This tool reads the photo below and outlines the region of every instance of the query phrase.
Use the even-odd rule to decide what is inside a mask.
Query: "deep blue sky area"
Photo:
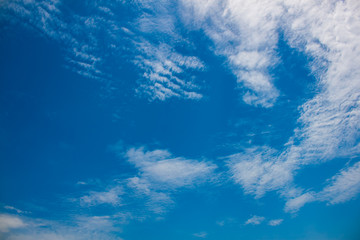
[[[5,0],[0,5],[0,240],[116,239],[129,240],[158,239],[188,239],[233,240],[237,239],[356,240],[360,235],[360,166],[359,45],[360,5],[355,1],[325,1],[321,3],[289,3],[285,1],[196,1],[180,0],[175,2],[146,0],[105,2],[98,0],[82,2],[63,0]],[[354,16],[347,22],[341,16]]]

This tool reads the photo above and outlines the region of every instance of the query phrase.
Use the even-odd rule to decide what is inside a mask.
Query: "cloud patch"
[[[6,233],[13,229],[17,229],[22,228],[26,226],[26,222],[25,224],[22,219],[14,215],[4,214],[0,214],[0,232],[5,233]]]
[[[145,93],[152,100],[165,100],[173,97],[189,99],[200,99],[204,96],[198,92],[199,88],[194,82],[192,77],[188,72],[203,71],[205,67],[204,63],[198,58],[194,56],[185,56],[175,51],[172,47],[167,44],[163,43],[156,45],[145,40],[144,40],[135,44],[140,54],[136,56],[134,62],[138,67],[144,71],[143,76],[142,76],[144,80],[138,89],[138,93]]]
[[[176,190],[183,188],[191,188],[207,181],[211,181],[214,177],[214,172],[217,166],[209,162],[189,159],[181,157],[173,157],[171,153],[166,150],[158,150],[148,151],[143,147],[138,148],[130,148],[124,155],[130,163],[134,165],[138,170],[138,176],[133,177],[128,179],[128,187],[132,188],[139,194],[149,197],[150,201],[148,204],[154,212],[159,213],[164,212],[166,207],[172,205],[173,201],[171,197],[171,193]]]
[[[272,226],[276,226],[280,225],[283,221],[283,219],[272,219],[274,220],[270,220],[268,223],[268,225]]]
[[[262,223],[265,219],[266,218],[262,216],[258,216],[254,215],[254,216],[248,219],[245,223],[245,225],[258,225]]]

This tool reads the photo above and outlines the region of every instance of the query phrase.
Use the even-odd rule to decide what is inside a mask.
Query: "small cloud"
[[[265,219],[265,217],[259,216],[254,215],[254,216],[249,219],[245,222],[245,225],[251,224],[254,225],[258,225],[262,223]]]
[[[9,232],[10,229],[15,229],[25,227],[26,225],[20,218],[12,215],[4,214],[0,214],[0,232],[7,233],[5,232]]]
[[[84,196],[80,198],[80,203],[83,205],[90,206],[94,206],[102,204],[110,204],[114,206],[119,206],[121,201],[120,195],[124,194],[123,193],[123,189],[121,187],[117,186],[107,191],[101,192],[91,192],[87,195]]]
[[[229,217],[221,220],[216,221],[216,224],[221,227],[225,226],[226,224],[227,226],[230,225],[238,224],[238,221],[236,219]]]
[[[225,221],[223,219],[222,221],[218,221],[215,223],[219,226],[223,227],[225,225]]]
[[[25,213],[25,212],[12,206],[4,206],[4,209],[14,211],[18,213],[18,214]]]
[[[313,193],[305,193],[295,198],[293,198],[287,201],[285,207],[285,211],[288,212],[296,212],[306,204],[306,203],[311,202],[315,200],[315,198],[313,195]]]
[[[205,71],[205,64],[198,58],[194,56],[186,56],[179,53],[171,46],[166,44],[162,44],[158,45],[145,40],[138,42],[134,42],[139,53],[132,62],[143,71],[142,78],[143,78],[143,82],[137,90],[137,93],[148,95],[150,100],[158,100],[163,101],[172,97],[197,100],[203,97],[201,93],[197,92],[199,87],[189,73],[194,72]]]
[[[80,185],[87,185],[87,183],[83,181],[79,181],[75,184]]]
[[[132,148],[127,151],[126,156],[129,162],[135,165],[139,169],[139,173],[141,180],[152,184],[154,189],[155,185],[161,188],[170,188],[174,189],[182,187],[190,187],[210,179],[214,176],[214,170],[218,167],[210,162],[188,159],[181,157],[174,157],[171,153],[166,150],[162,150],[146,151],[143,146],[142,148]]]
[[[329,184],[320,192],[317,194],[317,198],[322,201],[327,201],[331,204],[335,204],[345,202],[354,198],[360,193],[360,162],[356,162],[353,166],[344,168],[335,176],[328,180]]]
[[[268,223],[268,225],[272,226],[276,226],[280,225],[283,221],[283,219],[272,219],[274,220],[270,220]]]
[[[208,234],[205,232],[200,232],[198,233],[194,233],[193,236],[200,238],[206,238]]]

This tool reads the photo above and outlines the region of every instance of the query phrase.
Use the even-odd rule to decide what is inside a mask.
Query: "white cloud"
[[[265,219],[265,217],[259,216],[254,215],[254,216],[249,219],[245,222],[245,225],[251,224],[252,225],[258,225],[262,223]]]
[[[294,212],[298,211],[302,207],[307,203],[315,201],[324,201],[330,204],[336,204],[345,202],[355,198],[360,192],[360,162],[356,162],[353,166],[342,169],[338,174],[327,180],[327,184],[322,191],[316,192],[308,192],[294,198],[291,198],[286,202],[285,211]]]
[[[0,214],[0,232],[4,233],[8,232],[12,229],[16,229],[25,227],[26,225],[19,217],[12,215],[4,214]]]
[[[137,197],[147,197],[145,205],[153,212],[157,214],[161,214],[165,213],[167,209],[173,205],[174,205],[174,201],[172,200],[170,192],[165,191],[160,191],[153,186],[151,182],[146,179],[137,177],[133,177],[128,179],[128,184],[127,186],[131,189],[135,190],[136,195],[134,196]]]
[[[121,240],[122,238],[118,236],[121,231],[121,226],[126,223],[127,219],[132,217],[127,214],[118,214],[111,216],[76,216],[68,221],[51,221],[42,219],[26,218],[15,216],[11,216],[12,219],[6,218],[6,225],[12,224],[12,228],[8,227],[5,232],[6,239],[11,240],[36,240],[40,239],[57,240],[69,240],[102,239],[106,240],[114,239]],[[17,220],[15,224],[13,219]]]
[[[299,158],[304,163],[311,163],[315,161],[326,161],[338,157],[350,157],[359,153],[359,147],[357,143],[359,139],[360,117],[359,103],[360,95],[360,86],[359,82],[360,72],[358,63],[360,59],[359,41],[360,32],[355,29],[360,27],[359,5],[357,1],[343,1],[335,2],[326,1],[322,2],[294,3],[289,8],[295,21],[289,26],[291,32],[289,36],[291,44],[303,50],[316,59],[313,64],[314,74],[320,74],[320,93],[301,107],[301,116],[299,120],[302,125],[297,131],[296,139],[302,139],[300,144],[290,148],[289,158]],[[326,71],[316,72],[321,68],[324,61],[326,62]],[[307,44],[301,45],[296,41],[300,36]]]
[[[18,214],[25,213],[27,213],[19,209],[12,206],[4,206],[4,209],[14,211],[18,213]]]
[[[274,220],[270,220],[268,223],[268,225],[272,226],[276,226],[280,225],[283,221],[283,219],[272,219]]]
[[[204,30],[205,32],[215,44],[215,53],[226,56],[230,67],[237,78],[239,85],[244,86],[250,91],[242,97],[246,103],[253,105],[267,107],[271,107],[274,103],[279,95],[279,91],[274,87],[272,78],[269,74],[269,69],[276,64],[277,60],[276,50],[278,38],[278,22],[283,11],[279,6],[279,1],[254,1],[250,0],[236,1],[212,1],[206,0],[196,1],[182,0],[183,8],[183,16],[184,20],[189,26],[196,25]]]
[[[213,164],[208,162],[187,159],[180,157],[173,157],[171,153],[165,150],[160,150],[146,151],[144,147],[139,148],[132,148],[127,151],[125,155],[129,162],[135,165],[138,170],[138,176],[130,178],[129,177],[127,186],[134,190],[139,194],[149,198],[147,205],[154,213],[164,213],[168,207],[174,204],[170,194],[177,189],[188,187],[186,188],[192,187],[214,178],[214,171],[217,167]]]
[[[134,27],[139,35],[132,37],[134,46],[138,53],[133,62],[143,71],[141,85],[137,90],[138,93],[147,97],[151,100],[165,100],[169,98],[180,98],[197,100],[203,97],[199,91],[200,87],[195,78],[194,73],[205,70],[205,65],[197,56],[185,55],[176,50],[177,47],[191,49],[191,43],[180,33],[179,22],[177,16],[178,3],[173,1],[163,0],[137,0],[136,2],[139,9],[140,15],[135,22]]]
[[[117,49],[120,41],[122,41],[122,32],[120,27],[111,12],[113,6],[121,6],[121,2],[113,3],[109,3],[100,7],[98,3],[93,3],[95,6],[91,16],[86,16],[80,15],[68,8],[63,8],[63,0],[44,0],[40,1],[30,0],[16,0],[14,1],[8,1],[0,6],[3,11],[1,17],[5,17],[8,21],[12,22],[17,21],[24,26],[37,30],[36,32],[56,42],[63,48],[67,62],[67,68],[83,76],[99,80],[108,80],[110,76],[104,69],[104,65],[107,60],[104,54],[109,55],[113,53],[118,53]],[[93,7],[90,2],[86,7]],[[107,41],[104,45],[102,41]],[[110,52],[108,48],[112,48]]]
[[[179,157],[173,157],[167,150],[161,150],[147,151],[142,147],[140,148],[132,148],[127,151],[126,156],[129,162],[135,165],[139,170],[140,177],[147,180],[153,184],[155,184],[157,188],[170,188],[189,187],[202,182],[211,178],[216,167],[214,164],[203,161],[192,160]]]
[[[193,236],[200,238],[206,238],[208,234],[205,232],[200,232],[198,233],[194,233]]]
[[[216,165],[206,161],[201,161],[172,156],[170,152],[166,150],[159,150],[148,151],[144,147],[125,149],[121,141],[108,148],[115,152],[117,156],[123,159],[125,158],[129,163],[133,164],[137,171],[136,175],[123,179],[116,179],[102,191],[91,191],[79,198],[80,205],[84,207],[94,207],[104,204],[112,205],[115,211],[118,211],[118,207],[133,203],[139,204],[146,208],[152,212],[158,214],[164,214],[175,203],[172,197],[173,193],[181,189],[188,188],[192,188],[208,181],[213,181],[216,177],[215,171]]]
[[[286,202],[285,209],[285,211],[290,212],[295,212],[297,211],[307,203],[315,200],[313,193],[305,193],[301,195],[294,198],[292,198]]]
[[[117,233],[121,230],[117,224],[117,220],[116,217],[110,216],[93,216],[89,217],[81,216],[72,220],[71,224],[65,225],[61,222],[27,218],[26,221],[26,226],[19,230],[9,232],[6,239],[13,240],[35,240],[39,239],[58,240],[70,240],[101,239],[107,240],[114,239],[121,240]]]
[[[310,65],[313,74],[317,80],[317,94],[300,106],[300,116],[298,120],[298,126],[282,151],[272,150],[271,155],[266,147],[255,151],[251,149],[230,157],[230,172],[235,182],[243,186],[245,192],[260,197],[268,191],[276,190],[287,200],[285,211],[295,211],[302,207],[305,203],[313,201],[328,201],[332,204],[343,202],[352,199],[358,194],[357,175],[357,166],[344,170],[333,178],[332,183],[321,192],[317,193],[301,190],[294,182],[294,175],[307,165],[321,163],[337,158],[352,158],[360,155],[360,100],[360,69],[359,65],[360,57],[360,1],[296,1],[298,2],[284,0],[274,1],[229,1],[219,5],[216,1],[204,1],[195,3],[184,1],[186,6],[192,6],[199,27],[210,28],[201,22],[205,20],[218,27],[209,30],[220,54],[227,56],[235,71],[238,64],[246,74],[252,75],[256,69],[267,68],[267,55],[271,60],[274,56],[273,45],[277,45],[277,35],[275,29],[283,31],[285,38],[291,46],[305,53],[313,59]],[[267,47],[251,33],[257,34],[256,29],[260,29],[264,19],[270,22],[264,25],[263,34],[269,34],[264,39],[270,39],[270,43]],[[261,76],[244,84],[258,94],[256,87],[258,83],[269,84]],[[238,49],[244,46],[254,46],[254,49],[238,53],[239,59],[231,56],[236,51],[231,51],[223,53],[223,49]],[[244,95],[244,100],[249,103],[257,99],[251,92]],[[233,39],[235,35],[239,37],[239,41],[232,46],[221,41]],[[240,16],[227,19],[236,9],[237,4],[244,10],[236,11]],[[271,50],[268,55],[260,53],[256,46],[263,46],[267,50]],[[248,44],[248,36],[255,41]],[[250,26],[242,28],[244,22]],[[249,61],[241,60],[245,55]],[[252,12],[256,12],[259,16],[253,16]],[[229,6],[233,6],[233,10],[228,10]],[[252,29],[248,35],[246,29]],[[249,13],[239,14],[245,10]],[[221,37],[215,34],[222,32]],[[266,102],[266,98],[259,98]]]
[[[193,72],[205,70],[204,64],[200,59],[194,56],[186,56],[177,52],[174,47],[167,44],[151,40],[153,35],[160,34],[162,38],[173,39],[172,43],[182,41],[180,35],[176,32],[175,23],[175,16],[170,12],[171,4],[167,1],[145,1],[127,2],[134,8],[138,8],[139,12],[144,12],[128,26],[124,26],[123,19],[113,13],[125,4],[121,1],[88,3],[86,7],[92,10],[90,15],[78,14],[70,8],[63,9],[63,0],[44,0],[40,1],[30,0],[16,0],[0,5],[4,9],[12,13],[6,19],[12,21],[19,19],[20,23],[36,30],[46,37],[57,42],[65,50],[66,67],[82,76],[102,81],[108,85],[112,85],[113,77],[108,70],[110,61],[114,65],[114,59],[130,54],[133,61],[143,72],[141,84],[137,89],[138,95],[144,95],[151,100],[163,100],[173,97],[198,100],[203,97],[194,81]],[[19,18],[12,18],[13,14]]]
[[[216,223],[218,226],[223,227],[225,225],[225,221],[223,220],[219,221],[216,222]]]
[[[360,192],[360,162],[358,162],[353,165],[342,170],[336,175],[331,179],[330,178],[329,183],[322,191],[317,194],[317,198],[323,201],[327,201],[331,204],[335,204],[345,202],[356,197]]]
[[[338,157],[351,158],[360,154],[360,80],[360,47],[360,2],[355,0],[343,1],[312,1],[266,0],[261,1],[245,0],[241,1],[231,0],[224,1],[204,0],[195,1],[181,0],[183,21],[188,28],[202,29],[214,44],[214,52],[225,57],[239,84],[247,89],[243,95],[243,99],[247,104],[272,107],[280,93],[275,86],[269,72],[279,60],[277,56],[278,32],[283,32],[285,38],[290,45],[314,59],[311,63],[312,72],[317,78],[317,94],[300,106],[299,127],[295,128],[294,135],[281,152],[265,147],[258,149],[250,149],[242,153],[230,156],[228,164],[233,181],[243,186],[245,192],[260,197],[269,191],[278,191],[287,201],[285,208],[288,211],[296,211],[309,201],[327,201],[332,204],[344,202],[355,197],[358,193],[358,165],[343,170],[331,180],[328,186],[318,193],[308,192],[295,187],[294,177],[305,165],[321,163]],[[137,22],[138,28],[133,31],[118,24],[112,13],[112,4],[97,6],[98,12],[91,16],[79,16],[74,13],[72,18],[65,18],[60,9],[62,1],[48,0],[39,1],[31,0],[4,1],[0,6],[4,13],[11,11],[17,18],[10,17],[9,21],[16,19],[38,30],[44,35],[65,45],[69,65],[78,73],[95,78],[106,78],[100,67],[104,65],[104,60],[98,53],[117,51],[125,33],[133,38],[138,50],[135,62],[143,71],[144,81],[139,91],[144,91],[154,99],[164,100],[173,97],[200,99],[199,88],[187,72],[204,71],[205,65],[197,56],[185,56],[175,51],[176,41],[185,42],[176,30],[177,21],[170,1],[137,1],[142,9],[148,9],[147,13],[140,16]],[[137,176],[129,179],[129,184],[160,201],[171,203],[168,191],[183,187],[190,187],[209,178],[215,167],[209,163],[182,158],[172,157],[169,152],[160,150],[148,151],[133,149],[133,155],[128,157],[130,162],[134,163],[139,171]],[[119,201],[119,194],[110,190],[102,192],[92,192],[82,199],[83,203],[112,204]],[[162,36],[170,37],[168,44],[161,43]],[[106,41],[105,45],[96,37],[101,33]],[[145,36],[141,39],[134,37],[139,30]],[[148,34],[153,32],[157,36],[147,39]]]
[[[257,197],[262,197],[267,191],[278,190],[283,188],[292,182],[293,178],[292,173],[294,166],[287,162],[281,159],[276,151],[267,147],[255,148],[248,149],[243,153],[232,155],[228,157],[229,161],[228,164],[231,176],[235,182],[243,186],[246,193],[254,194]]]
[[[97,192],[93,191],[86,195],[80,198],[80,203],[85,206],[95,206],[101,204],[110,204],[114,206],[120,206],[121,204],[121,198],[120,196],[124,194],[122,187],[118,186],[116,186],[104,192]]]
[[[146,81],[141,86],[138,90],[141,93],[146,93],[153,100],[157,99],[160,100],[164,100],[173,97],[177,97],[189,99],[198,99],[203,98],[201,94],[197,92],[199,87],[193,83],[193,78],[187,73],[190,71],[203,71],[205,67],[203,62],[195,56],[185,56],[177,52],[170,46],[164,43],[158,44],[151,43],[143,39],[141,42],[136,43],[136,47],[140,54],[136,57],[135,64],[144,71],[143,77]]]

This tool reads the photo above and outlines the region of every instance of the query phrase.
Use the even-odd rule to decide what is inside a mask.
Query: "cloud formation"
[[[194,233],[193,236],[200,238],[206,238],[208,234],[205,232],[200,232],[198,233]]]
[[[360,120],[359,99],[360,86],[358,81],[360,77],[359,58],[360,21],[359,11],[360,5],[357,1],[326,1],[318,2],[262,1],[248,2],[244,1],[249,13],[259,9],[259,15],[246,22],[251,26],[257,26],[264,19],[268,19],[270,26],[277,25],[264,31],[276,45],[277,33],[273,29],[281,29],[290,46],[305,53],[312,58],[311,67],[312,72],[317,78],[318,93],[299,107],[300,115],[294,134],[284,146],[282,150],[272,149],[266,146],[248,149],[241,153],[230,156],[229,166],[231,175],[235,182],[241,185],[247,193],[260,197],[268,191],[277,191],[288,201],[285,208],[289,211],[302,207],[306,202],[327,200],[333,203],[339,203],[352,198],[359,189],[356,180],[351,184],[346,184],[346,179],[357,179],[357,163],[353,169],[344,170],[334,177],[333,182],[320,193],[314,193],[298,188],[294,182],[295,175],[307,165],[318,164],[337,158],[352,158],[359,155]],[[197,11],[199,16],[206,18],[204,8],[213,9],[222,13],[215,16],[228,16],[226,9],[230,6],[240,5],[244,2],[230,1],[225,1],[223,8],[215,7],[217,3],[205,0],[206,4],[190,5]],[[242,26],[242,19],[232,18],[233,22],[232,28]],[[334,192],[342,192],[341,197],[337,198],[330,193]],[[267,8],[262,8],[257,5],[261,2]],[[251,57],[243,57],[251,63]],[[246,35],[247,31],[238,31]],[[239,39],[244,39],[246,47],[246,37]],[[227,31],[231,27],[224,27]]]
[[[248,224],[254,225],[258,225],[262,223],[265,219],[266,218],[262,216],[258,216],[254,215],[254,216],[248,219],[245,223],[245,225],[250,225]]]
[[[166,150],[158,150],[148,151],[143,147],[139,148],[130,148],[125,154],[125,156],[129,162],[133,164],[139,171],[137,176],[128,179],[128,186],[140,194],[150,198],[149,207],[155,212],[159,213],[164,212],[165,208],[173,203],[171,196],[172,192],[181,188],[191,188],[214,178],[214,171],[217,166],[209,162],[193,160],[180,157],[173,157],[171,153]]]
[[[272,219],[274,220],[270,220],[268,223],[268,225],[272,226],[276,226],[280,225],[283,221],[283,219]]]
[[[16,229],[25,227],[26,225],[20,218],[14,215],[4,214],[0,214],[0,232],[5,233],[9,232],[12,229]]]
[[[92,191],[87,195],[81,197],[80,199],[80,203],[85,206],[93,206],[101,204],[108,204],[112,205],[117,206],[121,205],[121,195],[124,194],[123,191],[122,187],[118,186],[112,188],[107,191],[101,192]]]
[[[91,10],[91,14],[79,13],[65,5],[62,0],[50,0],[34,1],[18,0],[14,1],[5,1],[0,7],[5,14],[0,15],[12,21],[18,21],[25,26],[34,29],[47,38],[59,43],[65,52],[66,67],[85,77],[99,80],[110,86],[116,80],[109,70],[109,65],[113,64],[114,59],[130,56],[133,62],[142,72],[137,90],[138,95],[154,100],[162,101],[174,97],[188,99],[201,99],[202,95],[197,84],[193,73],[205,70],[205,64],[196,56],[186,56],[176,51],[173,45],[168,45],[158,39],[171,39],[172,43],[184,41],[175,27],[175,13],[171,11],[171,4],[167,1],[136,1],[127,3],[135,11],[141,13],[135,20],[118,17],[120,16],[113,14],[124,6],[124,1],[115,1],[111,2],[97,1],[87,3],[86,8]]]
[[[147,94],[152,100],[165,100],[169,98],[174,97],[189,99],[201,99],[203,95],[197,92],[199,87],[193,83],[191,76],[188,72],[191,71],[202,71],[205,67],[203,62],[195,56],[184,56],[177,52],[171,47],[164,43],[158,45],[152,44],[150,42],[143,40],[142,42],[136,43],[136,47],[139,51],[140,55],[136,56],[135,64],[141,68],[144,72],[143,77],[146,81],[142,83],[138,91],[143,94]]]
[[[268,71],[276,64],[277,60],[276,50],[278,39],[278,22],[282,13],[282,9],[278,7],[278,1],[253,1],[249,0],[239,1],[212,1],[206,0],[196,1],[182,0],[184,21],[190,25],[194,25],[203,30],[215,44],[215,53],[226,57],[229,65],[237,79],[239,86],[244,86],[247,90],[243,96],[243,100],[247,103],[255,106],[272,107],[280,93],[273,84],[273,80]]]
[[[316,201],[338,204],[355,198],[360,193],[360,161],[345,167],[336,175],[325,182],[325,187],[319,192],[304,189],[296,183],[296,174],[308,165],[319,164],[338,158],[350,159],[360,155],[360,65],[360,2],[355,0],[343,1],[311,1],[265,0],[261,1],[247,0],[240,1],[232,0],[223,1],[205,0],[192,1],[182,0],[178,3],[182,23],[190,30],[201,30],[213,43],[212,49],[215,54],[226,58],[227,64],[236,78],[244,103],[265,108],[276,107],[276,101],[281,94],[270,73],[280,60],[277,52],[279,33],[283,34],[286,41],[292,48],[304,53],[312,59],[310,65],[312,73],[317,78],[316,95],[299,106],[300,116],[294,134],[281,149],[275,149],[270,146],[253,147],[227,157],[230,177],[236,184],[241,185],[245,192],[259,198],[270,191],[275,191],[286,200],[285,211],[295,212],[308,203]],[[68,67],[81,75],[100,80],[112,78],[104,69],[109,57],[104,52],[116,56],[123,47],[124,35],[135,49],[131,56],[132,61],[141,71],[140,86],[136,89],[139,95],[145,94],[152,100],[166,100],[173,97],[188,99],[199,99],[203,97],[193,75],[206,69],[205,63],[195,54],[181,54],[176,48],[179,41],[184,45],[187,41],[176,28],[180,21],[171,1],[133,1],[143,13],[137,16],[134,24],[126,27],[114,15],[113,8],[124,2],[106,3],[98,0],[94,4],[95,14],[90,16],[77,14],[63,7],[61,0],[17,0],[1,2],[0,8],[12,17],[37,30],[47,37],[60,43],[65,50]],[[213,163],[173,156],[168,150],[150,150],[141,147],[128,149],[124,156],[137,172],[134,176],[129,177],[119,184],[100,191],[90,191],[80,198],[81,205],[91,207],[105,204],[116,207],[120,206],[128,192],[135,192],[134,197],[145,197],[147,206],[155,213],[163,213],[174,201],[171,194],[181,189],[192,188],[213,178],[216,167]],[[11,215],[0,215],[0,231],[5,232],[26,226],[21,218]],[[105,216],[87,220],[108,226],[110,217]],[[256,225],[264,221],[264,217],[254,216],[245,222]],[[281,225],[282,219],[269,220],[269,226]]]
[[[0,223],[5,229],[5,231],[0,232],[0,237],[3,237],[8,240],[36,240],[40,239],[63,240],[69,240],[102,239],[106,240],[114,239],[121,240],[122,238],[118,237],[115,233],[121,231],[120,227],[123,222],[123,216],[78,216],[71,220],[70,223],[64,223],[64,221],[52,221],[40,219],[20,217],[21,216],[0,215],[0,221],[6,221],[6,224]],[[12,227],[13,232],[6,232]]]
[[[173,156],[169,151],[160,149],[152,150],[147,150],[146,146],[138,147],[133,147],[126,150],[122,147],[115,145],[110,148],[117,154],[120,159],[125,160],[135,168],[136,174],[127,178],[115,179],[103,190],[91,191],[87,191],[78,201],[81,207],[95,208],[103,205],[112,208],[114,212],[121,212],[124,205],[133,204],[139,204],[137,208],[145,208],[156,214],[165,214],[169,208],[175,204],[173,197],[175,192],[200,186],[202,184],[212,182],[216,180],[217,176],[215,172],[217,166],[209,161],[202,161]],[[96,186],[99,190],[103,186]]]

